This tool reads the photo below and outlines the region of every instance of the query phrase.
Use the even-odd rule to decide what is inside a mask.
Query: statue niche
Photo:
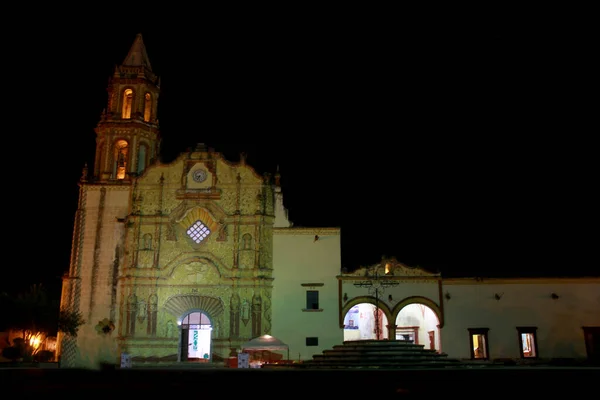
[[[230,333],[231,337],[239,337],[239,330],[240,308],[240,298],[237,293],[233,293],[231,297],[230,312]]]
[[[152,250],[152,234],[148,233],[145,233],[142,237],[142,249],[145,250]]]
[[[245,233],[241,239],[239,255],[239,264],[241,268],[253,268],[255,264],[255,254],[252,235]]]
[[[142,235],[139,245],[137,261],[137,266],[140,268],[147,268],[152,267],[154,263],[153,241],[153,237],[151,233],[146,233]]]
[[[165,332],[165,337],[170,338],[175,338],[176,336],[176,329],[177,329],[174,322],[171,320],[170,320],[166,323]]]
[[[241,310],[240,315],[241,313],[241,319],[244,324],[244,326],[246,326],[250,319],[250,304],[248,300],[244,299],[241,306]]]
[[[147,334],[151,336],[155,336],[157,329],[157,320],[158,302],[158,298],[156,294],[152,294],[149,298],[147,308],[147,315],[148,319],[147,326]]]
[[[262,311],[262,300],[260,296],[255,294],[252,299],[252,337],[257,337],[261,335]]]
[[[126,314],[127,321],[126,322],[126,336],[132,336],[135,334],[136,324],[136,320],[138,305],[138,300],[136,294],[131,294],[128,299],[127,309]]]

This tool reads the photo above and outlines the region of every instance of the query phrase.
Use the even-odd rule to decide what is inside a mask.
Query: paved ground
[[[600,378],[600,368],[490,367],[486,368],[381,370],[288,370],[215,368],[186,370],[182,369],[120,369],[103,371],[68,369],[0,369],[0,385],[3,394],[11,393],[11,398],[58,396],[64,398],[104,395],[106,399],[122,399],[122,395],[150,395],[155,398],[172,395],[180,397],[205,398],[236,396],[241,399],[262,399],[306,396],[314,399],[327,398],[353,399],[357,396],[389,396],[386,398],[413,398],[432,395],[441,396],[453,395],[494,397],[503,396],[520,399],[527,395],[563,400],[575,395],[592,395],[597,389]]]

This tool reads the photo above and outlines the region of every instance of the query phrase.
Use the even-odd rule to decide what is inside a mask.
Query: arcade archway
[[[440,321],[438,315],[435,310],[422,302],[415,302],[407,304],[400,308],[396,315],[395,322],[396,327],[395,332],[395,340],[409,340],[416,344],[421,344],[426,349],[433,349],[441,353]]]
[[[388,318],[386,314],[386,310],[367,302],[362,302],[354,305],[349,308],[344,317],[344,341],[359,340],[383,340],[389,338],[388,322]]]

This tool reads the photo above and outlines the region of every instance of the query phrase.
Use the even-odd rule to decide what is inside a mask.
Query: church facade
[[[100,362],[113,362],[122,353],[129,353],[135,362],[149,362],[223,359],[245,342],[257,336],[278,331],[272,322],[279,320],[282,333],[290,327],[313,326],[311,335],[319,338],[321,346],[330,346],[342,340],[335,316],[337,290],[328,295],[312,290],[310,309],[301,294],[312,288],[335,287],[340,267],[339,228],[319,229],[320,244],[318,253],[312,247],[317,230],[292,227],[284,207],[278,173],[260,176],[243,159],[237,163],[228,162],[217,152],[201,144],[165,166],[158,161],[160,134],[156,115],[160,93],[160,80],[152,71],[142,38],[138,35],[122,65],[117,66],[108,86],[108,103],[96,128],[97,139],[94,166],[83,172],[73,236],[71,265],[63,280],[61,306],[81,313],[86,322],[76,338],[62,337],[60,347],[61,363],[68,366],[92,366]],[[290,339],[290,346],[300,345]]]
[[[130,354],[134,363],[213,362],[225,359],[250,339],[270,333],[288,344],[290,359],[307,359],[346,340],[374,339],[408,339],[458,358],[533,357],[585,357],[598,352],[600,332],[600,279],[540,280],[444,280],[441,276],[388,259],[350,273],[342,272],[339,228],[297,228],[288,220],[278,173],[259,175],[243,158],[235,164],[202,143],[165,165],[158,160],[161,140],[157,114],[161,80],[153,72],[141,34],[137,36],[123,63],[116,67],[108,86],[108,101],[96,129],[95,165],[84,169],[79,185],[79,200],[74,226],[70,267],[63,279],[61,307],[81,313],[85,321],[76,338],[59,334],[60,364],[67,367],[93,367],[102,362],[116,363],[122,353]]]

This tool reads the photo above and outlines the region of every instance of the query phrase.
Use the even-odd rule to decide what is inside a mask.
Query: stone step
[[[305,363],[322,365],[329,364],[356,364],[367,365],[408,364],[441,364],[458,363],[461,361],[454,359],[433,359],[429,360],[415,359],[390,359],[386,360],[376,359],[363,359],[360,358],[356,359],[341,360],[331,359],[315,359],[307,361]]]
[[[425,361],[432,360],[443,360],[448,357],[424,356],[419,355],[407,356],[399,356],[379,357],[367,356],[360,354],[353,356],[342,356],[328,355],[314,354],[312,360],[323,360],[342,361],[365,360],[369,361],[376,360],[388,361],[401,360],[421,360]]]
[[[340,345],[336,345],[335,347],[351,347],[374,348],[383,348],[387,347],[406,348],[424,348],[424,344],[416,344],[412,342],[402,341],[388,341],[385,340],[376,342],[366,341],[347,341]]]
[[[407,352],[419,352],[424,354],[429,353],[435,353],[438,351],[434,349],[410,348],[388,347],[368,348],[370,347],[358,347],[354,346],[348,347],[341,347],[335,346],[331,349],[325,351],[353,352],[351,351],[370,353],[377,353],[396,352],[400,353]]]
[[[360,362],[356,361],[352,362],[320,362],[308,361],[298,365],[308,368],[318,367],[323,368],[329,368],[334,367],[339,368],[343,367],[380,368],[407,367],[436,367],[445,366],[460,365],[460,361],[457,360],[453,361],[424,361],[405,360],[401,361],[388,361],[366,362],[364,361]]]
[[[325,350],[320,354],[327,355],[336,355],[340,356],[349,355],[361,355],[379,357],[384,357],[393,356],[397,357],[408,356],[421,356],[425,357],[432,356],[441,356],[446,353],[437,353],[435,350],[431,351],[415,351],[405,350],[399,351],[395,350],[381,351],[368,351],[348,349],[349,350]]]
[[[409,345],[411,346],[403,345],[398,345],[376,346],[363,346],[352,344],[350,345],[336,345],[331,348],[336,349],[346,349],[350,348],[363,349],[369,349],[373,350],[384,349],[421,349],[426,350],[423,345]]]
[[[334,353],[353,353],[376,354],[387,354],[391,353],[398,354],[413,354],[417,353],[422,354],[437,354],[437,350],[411,349],[384,348],[378,349],[349,348],[336,348],[332,349],[324,350],[324,352]]]
[[[397,345],[407,345],[424,346],[421,344],[416,344],[412,341],[406,340],[372,340],[354,340],[344,341],[342,345],[348,345],[357,344],[363,346],[376,346]]]
[[[368,368],[433,367],[460,365],[461,361],[457,359],[450,359],[446,353],[439,353],[434,349],[425,349],[423,345],[414,344],[410,341],[388,340],[358,340],[356,341],[346,341],[341,345],[335,345],[330,349],[325,350],[320,354],[315,354],[312,359],[293,366],[300,368]]]

